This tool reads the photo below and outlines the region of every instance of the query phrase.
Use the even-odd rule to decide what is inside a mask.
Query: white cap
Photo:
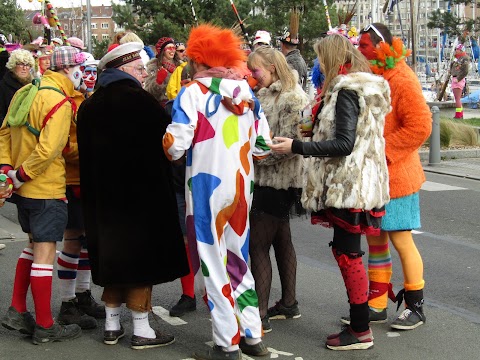
[[[258,43],[263,43],[269,45],[270,45],[271,41],[271,36],[269,32],[262,30],[258,30],[255,35],[255,38],[253,42],[253,45],[255,45]]]
[[[83,53],[86,55],[86,59],[84,63],[85,66],[92,66],[90,65],[98,66],[99,62],[99,60],[95,60],[94,56],[90,53],[86,52]]]
[[[51,41],[52,42],[59,44],[61,46],[63,46],[63,42],[60,38],[56,37],[54,38],[52,38]]]
[[[119,67],[125,64],[133,61],[137,59],[142,59],[139,53],[143,48],[143,44],[136,42],[130,42],[128,43],[122,44],[114,48],[109,52],[103,56],[98,65],[98,69],[102,70],[106,68],[114,68]]]

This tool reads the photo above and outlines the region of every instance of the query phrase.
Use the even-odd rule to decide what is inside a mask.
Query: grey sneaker
[[[197,360],[225,360],[223,359],[232,360],[242,360],[242,353],[240,349],[235,351],[226,352],[222,350],[221,346],[214,345],[212,348],[206,351],[198,351],[193,354],[193,358]]]
[[[97,327],[97,322],[95,318],[84,313],[79,307],[79,305],[76,299],[74,299],[64,302],[62,302],[59,314],[57,318],[58,323],[61,325],[77,324],[83,329],[93,329]]]
[[[39,344],[58,341],[58,342],[65,341],[77,338],[81,336],[82,331],[79,325],[75,324],[66,325],[62,325],[55,323],[49,328],[45,328],[37,324],[34,331],[33,336],[33,344],[37,345]]]
[[[387,322],[387,312],[386,308],[384,309],[380,312],[375,311],[370,308],[369,309],[369,322],[378,324]],[[340,319],[341,323],[348,325],[350,325],[350,318],[349,316],[345,316]]]
[[[253,356],[265,356],[269,354],[269,351],[266,345],[261,341],[258,343],[254,345],[250,345],[246,342],[244,337],[242,337],[240,341],[240,342],[239,346],[242,352],[242,353]]]
[[[13,306],[10,306],[6,314],[2,320],[2,326],[10,330],[16,330],[23,334],[29,335],[33,334],[36,323],[33,317],[30,312],[19,313]]]
[[[75,294],[77,298],[78,304],[78,308],[88,315],[97,319],[105,319],[106,316],[105,311],[105,306],[97,303],[93,297],[90,290],[86,290],[85,292],[77,293]]]
[[[268,309],[267,313],[270,320],[277,319],[291,319],[291,318],[295,319],[301,317],[301,316],[298,305],[298,301],[297,301],[292,305],[288,307],[282,304],[281,300],[277,302],[276,301],[276,305]]]
[[[135,335],[132,336],[131,341],[131,348],[137,350],[157,347],[166,346],[171,344],[175,342],[175,338],[173,335],[165,333],[155,330],[156,337],[152,339],[150,338],[146,338]]]
[[[411,330],[425,323],[426,319],[424,314],[417,311],[413,311],[407,307],[397,318],[397,319],[392,322],[391,327],[395,329],[404,330]]]

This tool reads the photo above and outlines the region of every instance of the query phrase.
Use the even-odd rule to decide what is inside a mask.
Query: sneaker
[[[13,306],[10,306],[6,314],[2,320],[2,326],[10,330],[17,330],[21,333],[27,335],[33,335],[36,323],[31,313],[27,311],[23,313],[19,313]]]
[[[258,343],[254,345],[250,345],[246,342],[244,337],[242,337],[240,341],[240,342],[239,346],[242,352],[242,353],[253,356],[264,356],[269,354],[269,351],[265,344],[261,341]]]
[[[75,294],[77,298],[78,302],[78,306],[82,311],[88,315],[97,319],[105,319],[106,315],[105,314],[105,309],[104,305],[98,304],[93,297],[90,290],[86,290],[85,292],[77,293]]]
[[[279,319],[288,319],[292,318],[295,319],[301,317],[301,315],[298,306],[298,301],[295,301],[295,302],[292,306],[288,307],[284,306],[281,301],[276,302],[276,305],[268,309],[267,313],[270,320]]]
[[[395,329],[406,330],[411,330],[425,323],[426,319],[423,313],[413,311],[407,307],[397,318],[397,319],[392,322],[391,327]]]
[[[266,333],[268,333],[272,331],[271,323],[270,322],[269,317],[267,314],[265,317],[261,319],[262,321],[263,332]]]
[[[157,347],[166,346],[171,344],[175,342],[174,336],[169,334],[159,332],[159,331],[155,330],[156,337],[152,339],[150,338],[145,338],[137,335],[133,335],[131,339],[131,348],[137,350]]]
[[[369,322],[378,324],[387,322],[387,312],[386,308],[384,309],[380,312],[375,311],[370,308],[369,309]],[[349,316],[345,316],[340,319],[341,323],[348,325],[350,325],[350,318]]]
[[[186,312],[190,312],[196,310],[196,300],[195,296],[192,298],[187,295],[183,294],[182,294],[180,299],[170,310],[169,315],[172,317],[178,317],[183,316]]]
[[[58,341],[58,342],[65,341],[77,338],[81,336],[82,331],[79,325],[75,324],[66,325],[62,325],[55,323],[49,328],[45,328],[37,324],[34,331],[33,336],[33,344],[37,345],[39,344]]]
[[[233,351],[227,352],[223,351],[220,346],[214,345],[212,348],[206,351],[201,351],[193,353],[193,358],[197,360],[221,360],[225,359],[232,360],[242,360],[242,352],[240,349]]]
[[[83,330],[89,329],[93,329],[97,327],[97,322],[95,318],[84,313],[79,307],[78,303],[76,299],[71,300],[62,302],[59,314],[57,318],[58,323],[61,325],[78,324]]]
[[[125,333],[123,326],[121,326],[119,330],[105,330],[104,333],[104,344],[110,345],[114,345],[118,343],[118,340],[124,337]]]
[[[326,348],[333,350],[364,350],[369,349],[373,347],[373,335],[371,329],[363,332],[354,332],[349,325],[343,329],[340,333],[328,336],[326,343]]]

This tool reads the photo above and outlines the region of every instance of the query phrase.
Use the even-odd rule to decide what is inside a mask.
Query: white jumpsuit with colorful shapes
[[[182,89],[173,104],[172,120],[163,139],[163,146],[166,154],[172,160],[180,159],[187,150],[186,165],[186,217],[189,246],[194,255],[198,250],[198,256],[192,256],[192,268],[197,275],[195,279],[196,287],[200,286],[210,309],[214,343],[223,347],[239,344],[240,337],[260,338],[263,334],[258,308],[258,301],[253,277],[247,264],[248,260],[250,226],[249,215],[253,192],[253,157],[260,158],[267,156],[270,150],[266,144],[271,142],[269,126],[259,103],[245,80],[237,80],[214,78],[199,78]]]

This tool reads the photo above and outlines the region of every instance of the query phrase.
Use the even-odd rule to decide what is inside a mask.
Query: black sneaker
[[[66,325],[62,325],[55,323],[49,328],[45,328],[37,324],[34,331],[33,336],[33,344],[37,345],[39,344],[58,341],[58,342],[65,341],[77,338],[81,336],[82,332],[80,326],[76,324]]]
[[[155,330],[156,337],[152,339],[150,338],[146,338],[135,335],[132,336],[131,343],[131,348],[137,350],[157,347],[166,346],[171,344],[175,342],[175,339],[173,335],[159,332],[160,331]]]
[[[178,317],[183,316],[186,312],[190,312],[196,310],[196,298],[194,297],[192,298],[188,296],[189,295],[182,294],[180,299],[170,310],[169,315],[172,317]]]
[[[119,330],[105,330],[104,333],[104,343],[108,345],[114,345],[118,343],[118,340],[124,337],[125,333],[123,326],[121,326]]]
[[[105,311],[105,306],[97,303],[91,294],[91,290],[86,290],[85,292],[77,293],[75,294],[77,298],[78,302],[78,306],[82,311],[88,315],[97,319],[105,319],[106,316]]]
[[[404,330],[411,330],[425,323],[426,319],[424,314],[417,311],[413,311],[407,307],[397,318],[397,319],[392,322],[391,327],[395,329]]]
[[[84,313],[79,307],[78,303],[75,298],[71,300],[62,302],[59,314],[57,318],[58,323],[61,325],[77,324],[84,330],[97,328],[97,322],[95,318]]]
[[[6,314],[2,320],[2,326],[10,330],[16,330],[23,334],[28,335],[33,335],[36,323],[33,317],[30,312],[19,313],[13,306],[10,306]]]
[[[375,311],[370,308],[369,309],[369,322],[378,324],[387,322],[387,312],[386,308],[384,309],[380,312]],[[349,316],[345,316],[340,319],[341,323],[348,325],[350,325],[350,318]]]
[[[301,315],[298,306],[298,301],[295,301],[295,302],[292,306],[288,307],[282,304],[281,300],[277,302],[276,301],[276,305],[270,308],[269,308],[267,313],[270,320],[279,319],[291,319],[291,318],[295,319],[301,317]]]
[[[369,349],[373,347],[373,335],[371,329],[363,332],[354,332],[349,325],[343,329],[340,333],[334,334],[327,337],[326,346],[328,349],[335,350],[364,350]]]
[[[240,349],[238,350],[227,352],[223,351],[220,346],[214,345],[212,348],[206,351],[198,351],[193,354],[193,358],[197,360],[222,360],[226,359],[231,360],[242,360],[242,352]]]
[[[268,315],[265,316],[265,317],[261,319],[262,321],[263,332],[266,333],[268,333],[272,331],[272,329],[270,321]]]
[[[266,345],[261,341],[258,343],[254,345],[250,345],[246,342],[244,337],[242,337],[240,341],[240,342],[239,346],[242,352],[248,355],[255,356],[264,356],[269,354],[269,351]]]

